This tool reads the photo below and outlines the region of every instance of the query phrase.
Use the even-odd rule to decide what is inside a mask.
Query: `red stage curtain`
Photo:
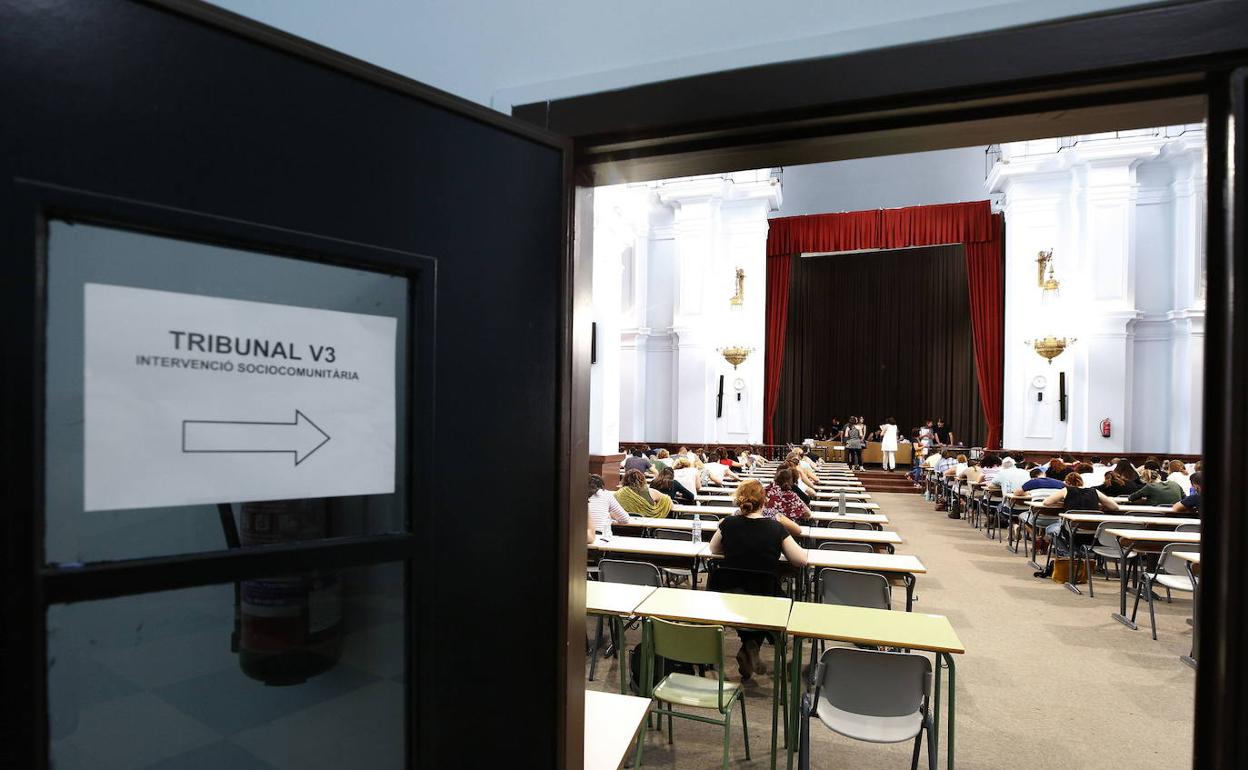
[[[802,253],[878,248],[894,248],[962,243],[965,248],[980,395],[989,427],[986,448],[999,448],[1001,439],[1003,387],[1002,383],[1004,306],[1001,216],[992,214],[989,201],[778,218],[769,221],[768,240],[764,419],[765,443],[773,443],[773,425],[780,384],[792,260]]]
[[[766,329],[764,360],[765,387],[764,394],[764,443],[773,444],[773,419],[779,394],[788,312],[788,299],[793,260],[798,257],[787,253],[766,256],[766,303],[765,307]]]
[[[1003,216],[995,213],[992,217],[990,240],[965,243],[970,308],[972,319],[976,366],[982,405],[988,426],[986,448],[1001,448],[1003,425],[1004,259],[1001,235]]]

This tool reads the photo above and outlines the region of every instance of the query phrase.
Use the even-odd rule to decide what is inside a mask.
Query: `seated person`
[[[1064,462],[1060,457],[1054,457],[1049,462],[1046,469],[1045,474],[1048,478],[1062,482],[1069,471]]]
[[[1110,470],[1106,471],[1103,481],[1098,488],[1105,494],[1110,497],[1128,496],[1143,487],[1143,483],[1140,479],[1138,472],[1130,462],[1125,460],[1119,460]]]
[[[626,472],[620,489],[615,492],[616,499],[627,513],[652,518],[667,518],[671,511],[672,499],[660,492],[649,487],[641,471],[634,469]]]
[[[1127,498],[1129,502],[1150,505],[1171,506],[1179,501],[1185,496],[1185,492],[1177,483],[1161,480],[1158,471],[1147,468],[1139,475],[1145,485]]]
[[[656,450],[655,458],[653,461],[653,469],[656,473],[660,472],[663,468],[670,467],[672,461],[669,459],[670,455],[668,450],[664,448]]]
[[[937,465],[944,457],[938,449],[933,449],[925,455],[923,464],[925,468],[931,469],[935,469]]]
[[[1201,493],[1203,482],[1203,472],[1197,471],[1190,476],[1191,488],[1191,493],[1173,506],[1174,513],[1192,517],[1199,517],[1201,506]]]
[[[670,497],[676,503],[690,505],[697,503],[695,495],[681,483],[675,480],[674,468],[662,468],[651,484],[652,489],[656,490]]]
[[[977,460],[969,460],[963,470],[959,473],[958,478],[965,481],[970,484],[976,484],[983,480],[983,471]]]
[[[735,514],[722,520],[709,545],[710,553],[722,556],[721,566],[727,570],[743,570],[749,573],[763,573],[762,577],[771,576],[770,580],[750,581],[746,584],[735,582],[750,575],[719,570],[711,573],[708,590],[729,591],[750,588],[746,592],[764,595],[780,595],[779,569],[781,553],[793,567],[803,567],[807,562],[806,551],[798,544],[780,522],[763,514],[765,494],[761,484],[754,478],[742,483],[735,492],[734,501],[738,507]],[[741,647],[736,657],[742,678],[749,680],[754,672],[765,673],[765,668],[758,650],[769,634],[765,631],[738,629]]]
[[[794,522],[809,518],[810,510],[808,506],[794,490],[796,484],[791,470],[785,465],[776,470],[772,484],[767,487],[763,513],[767,518],[779,518],[793,536],[800,536],[800,527]]]
[[[989,486],[993,485],[995,478],[1001,469],[1002,458],[996,452],[986,452],[980,460],[980,469],[982,473],[982,481],[986,482]]]
[[[1029,472],[1030,479],[1022,485],[1022,492],[1029,493],[1038,489],[1060,489],[1064,486],[1061,481],[1050,477],[1038,466],[1032,468]]]
[[[619,503],[615,496],[605,490],[605,483],[601,476],[591,473],[588,478],[588,518],[591,529],[600,532],[604,530],[608,521],[624,523],[629,522],[629,515]]]
[[[1167,467],[1168,471],[1166,476],[1166,480],[1178,484],[1186,496],[1191,488],[1190,478],[1186,472],[1186,467],[1182,461],[1176,460],[1171,460]]]
[[[651,469],[652,461],[645,457],[642,448],[636,447],[630,451],[629,457],[625,459],[623,467],[624,471],[637,470],[643,473]]]
[[[1008,456],[1000,460],[1000,469],[993,479],[993,485],[1000,490],[1004,497],[1011,497],[1022,491],[1023,486],[1031,479],[1029,473],[1018,467],[1016,461],[1013,457]]]
[[[701,480],[704,484],[708,483],[715,486],[724,486],[724,480],[738,480],[739,478],[728,466],[717,462],[708,462],[701,465],[702,472]]]
[[[808,469],[802,466],[799,453],[790,453],[786,459],[786,465],[793,471],[796,481],[804,485],[807,492],[812,494],[819,482],[816,474]]]
[[[673,468],[675,480],[696,496],[701,489],[700,476],[700,472],[693,462],[687,456],[681,456],[675,462]]]
[[[1115,512],[1119,510],[1118,504],[1095,488],[1084,488],[1082,475],[1073,469],[1066,477],[1063,488],[1056,491],[1044,500],[1043,506],[1069,511],[1100,511]],[[1056,545],[1058,555],[1068,555],[1072,544],[1067,542],[1068,532],[1061,520],[1046,527],[1046,534]],[[1092,533],[1082,533],[1078,536],[1091,543]]]
[[[717,458],[717,462],[728,467],[731,471],[735,472],[742,471],[741,467],[736,461],[732,454],[723,446],[717,448],[715,453]]]

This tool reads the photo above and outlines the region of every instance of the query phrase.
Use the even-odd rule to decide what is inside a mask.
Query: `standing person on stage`
[[[839,418],[834,417],[831,422],[831,426],[828,431],[828,440],[833,441],[837,441],[841,440],[843,432],[843,426]]]
[[[951,428],[945,424],[944,419],[938,419],[935,427],[933,430],[936,436],[938,443],[943,446],[950,446],[954,445],[956,440]]]
[[[862,452],[866,444],[866,436],[865,425],[861,423],[858,417],[851,416],[844,430],[845,446],[850,470],[864,470],[862,463]]]
[[[888,417],[884,424],[880,426],[881,436],[881,448],[883,457],[882,464],[884,470],[890,472],[894,471],[896,467],[896,454],[898,450],[898,427],[894,417]]]

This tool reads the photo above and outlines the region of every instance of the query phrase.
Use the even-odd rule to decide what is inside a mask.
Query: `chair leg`
[[[591,657],[589,675],[588,680],[593,682],[595,674],[599,651],[603,640],[604,618],[600,615],[597,620],[597,625],[595,639],[591,648]]]
[[[741,710],[741,722],[742,726],[746,760],[750,760],[750,753],[748,729],[745,704],[745,697],[743,693],[738,696],[740,702]]]
[[[1085,559],[1084,561],[1089,593],[1089,598],[1094,598],[1094,592],[1091,551],[1085,551]]]
[[[1153,641],[1157,640],[1156,625],[1155,621],[1153,589],[1152,588],[1152,580],[1147,580],[1145,589],[1148,594],[1148,600],[1152,637]]]
[[[1131,618],[1132,623],[1135,623],[1137,615],[1139,603],[1141,598],[1141,591],[1144,590],[1143,581],[1137,577],[1135,588],[1135,598],[1132,609]]]
[[[723,729],[723,770],[728,770],[729,766],[730,733],[731,713],[731,707],[724,716]]]
[[[917,770],[919,756],[920,754],[922,740],[923,728],[921,728],[916,736],[912,753],[911,770]]]
[[[928,766],[929,770],[936,770],[937,766],[937,745],[932,732],[934,726],[930,720],[926,729],[929,731],[927,744],[928,762]]]

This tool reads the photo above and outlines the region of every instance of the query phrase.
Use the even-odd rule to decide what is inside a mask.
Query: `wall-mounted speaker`
[[[596,363],[597,331],[596,322],[591,322],[591,365]]]
[[[724,376],[724,375],[720,374],[719,378],[716,413],[716,418],[721,418],[723,410]]]
[[[1059,374],[1059,419],[1064,422],[1067,421],[1068,411],[1068,400],[1066,392],[1066,376],[1064,371]]]

